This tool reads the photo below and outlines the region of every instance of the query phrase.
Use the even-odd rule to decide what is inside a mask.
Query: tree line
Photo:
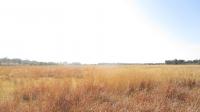
[[[166,59],[165,64],[200,64],[200,59],[192,60],[185,60],[179,59],[175,59],[173,60],[167,60]]]
[[[59,63],[51,62],[40,62],[38,61],[24,60],[16,58],[14,59],[4,58],[0,58],[0,65],[56,65]]]
[[[62,62],[63,63],[49,62],[44,62],[34,61],[28,60],[24,60],[17,58],[12,59],[6,58],[0,58],[0,65],[80,65],[82,64],[77,62],[75,63],[76,62],[72,63]],[[192,60],[185,60],[179,59],[175,59],[173,60],[165,60],[165,65],[166,64],[180,65],[181,64],[200,64],[200,59]],[[128,65],[137,64],[135,63],[98,63],[98,65],[117,65],[115,64],[120,65]],[[164,64],[164,63],[149,63],[152,64]],[[142,63],[145,64],[150,64],[148,63]]]

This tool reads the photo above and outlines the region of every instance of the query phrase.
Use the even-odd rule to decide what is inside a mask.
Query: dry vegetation
[[[30,66],[0,67],[0,112],[200,112],[200,66],[196,65],[185,65],[181,66],[163,65],[133,65],[131,66]]]

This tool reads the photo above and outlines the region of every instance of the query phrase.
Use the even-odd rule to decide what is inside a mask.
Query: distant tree
[[[26,60],[22,60],[17,58],[13,59],[5,58],[0,58],[0,65],[55,65],[59,63],[49,62],[42,62],[34,61]]]
[[[165,64],[200,64],[200,60],[195,59],[197,60],[186,60],[188,61],[175,59],[173,60],[167,60],[166,59]]]

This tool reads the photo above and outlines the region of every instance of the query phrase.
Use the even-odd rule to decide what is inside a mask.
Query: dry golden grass
[[[0,112],[200,112],[200,66],[196,65],[181,65],[177,66],[167,65],[130,65],[128,66],[30,66],[0,67]]]

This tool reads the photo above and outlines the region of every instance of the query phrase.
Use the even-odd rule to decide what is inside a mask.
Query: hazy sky
[[[163,25],[165,27],[166,27],[177,36],[181,36],[178,38],[191,42],[198,44],[200,43],[200,6],[200,0],[137,0],[139,6],[144,10],[146,15],[152,18],[155,23]]]
[[[187,59],[193,59],[200,58],[200,12],[199,4],[198,0],[177,0],[175,3],[174,0],[147,0],[69,0],[0,0],[0,57],[18,58],[45,61],[62,61],[87,63],[110,62],[142,62],[162,62],[166,59],[172,59],[176,58]]]

